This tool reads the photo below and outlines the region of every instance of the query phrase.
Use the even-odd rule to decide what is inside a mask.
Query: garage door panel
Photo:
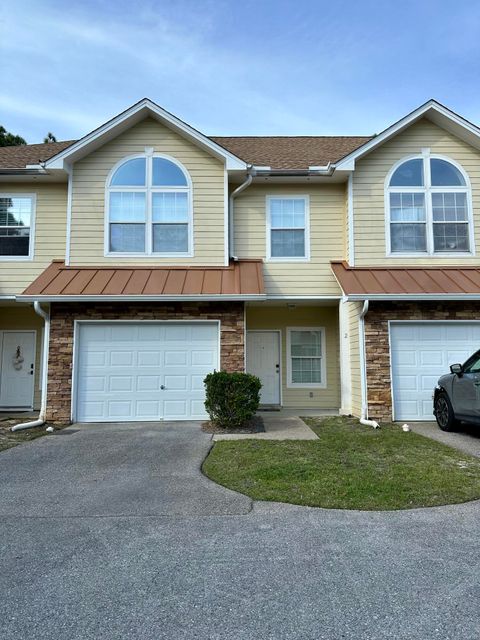
[[[164,356],[165,366],[188,365],[188,354],[184,351],[176,351],[178,352],[170,351],[165,351]]]
[[[133,391],[134,383],[134,379],[129,375],[127,376],[109,376],[108,381],[109,381],[108,388],[108,392],[129,392]]]
[[[137,351],[137,360],[138,366],[145,367],[157,367],[161,365],[162,355],[161,353],[155,350],[149,351]]]
[[[202,324],[132,323],[116,326],[112,322],[102,326],[88,323],[79,327],[76,372],[77,383],[76,418],[80,421],[113,421],[180,419],[201,419],[206,417],[204,405],[204,377],[218,366],[218,323]]]
[[[392,357],[394,361],[400,365],[404,365],[415,366],[417,363],[417,353],[412,350],[396,351],[392,352]]]
[[[480,345],[480,323],[456,322],[414,322],[403,324],[391,323],[390,340],[392,359],[392,389],[395,420],[433,420],[432,405],[432,392],[440,376],[449,371],[449,365],[458,362],[464,362]]]
[[[445,358],[443,352],[433,350],[429,351],[421,350],[420,353],[420,366],[438,366],[443,367],[445,363]]]
[[[159,401],[151,400],[137,400],[136,405],[136,409],[135,414],[138,419],[158,419],[157,416],[159,416],[161,409]]]

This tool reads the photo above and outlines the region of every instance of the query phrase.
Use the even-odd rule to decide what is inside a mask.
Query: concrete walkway
[[[409,425],[412,431],[420,434],[445,444],[476,457],[480,457],[480,427],[467,425],[461,425],[457,431],[453,432],[444,432],[440,430],[436,422],[411,422]]]
[[[214,434],[213,441],[250,439],[283,441],[286,440],[318,440],[317,435],[297,416],[283,417],[273,411],[272,413],[262,413],[262,419],[264,424],[265,432],[248,434]]]

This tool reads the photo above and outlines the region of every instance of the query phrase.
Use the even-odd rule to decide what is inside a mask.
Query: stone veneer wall
[[[369,417],[378,420],[392,420],[392,408],[388,320],[480,320],[480,302],[453,301],[444,303],[436,302],[402,303],[386,302],[380,302],[370,303],[369,310],[365,318],[365,343],[366,349],[367,383]]]
[[[231,372],[244,371],[244,302],[215,303],[211,302],[190,303],[186,302],[170,303],[126,303],[51,303],[51,314],[50,343],[48,371],[47,404],[47,421],[59,425],[70,423],[72,384],[72,367],[74,320],[217,320],[221,320],[220,353],[222,369]]]

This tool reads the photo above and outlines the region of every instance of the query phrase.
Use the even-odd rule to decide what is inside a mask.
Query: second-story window
[[[110,179],[108,187],[108,253],[187,256],[192,254],[192,197],[189,176],[180,164],[169,158],[157,156],[142,156],[129,159],[117,167]]]
[[[387,198],[389,217],[388,225],[391,254],[411,254],[444,255],[450,253],[469,253],[472,249],[472,231],[470,197],[467,175],[451,161],[425,153],[422,157],[411,158],[403,162],[393,171],[387,186]]]
[[[35,196],[20,193],[16,194],[4,194],[0,193],[0,259],[7,260],[24,260],[33,258],[33,222],[35,203]]]
[[[309,200],[307,196],[267,196],[267,259],[274,261],[304,261],[309,260]]]

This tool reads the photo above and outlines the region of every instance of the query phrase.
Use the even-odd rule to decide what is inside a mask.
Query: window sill
[[[470,258],[475,257],[475,252],[443,252],[429,253],[423,252],[409,253],[391,252],[386,254],[387,258],[433,258],[437,259],[446,258]]]
[[[310,262],[310,257],[267,257],[264,262],[281,263],[306,263]]]
[[[0,261],[11,262],[16,262],[20,261],[23,262],[28,261],[32,261],[33,259],[33,255],[31,256],[0,256]]]
[[[286,384],[287,388],[296,389],[326,389],[328,384],[324,383],[314,383],[310,384],[306,383],[294,383],[290,382]]]
[[[104,257],[109,258],[140,258],[147,259],[170,258],[194,258],[194,253],[178,253],[174,252],[168,253],[153,253],[149,254],[143,253],[112,252],[104,253]]]

